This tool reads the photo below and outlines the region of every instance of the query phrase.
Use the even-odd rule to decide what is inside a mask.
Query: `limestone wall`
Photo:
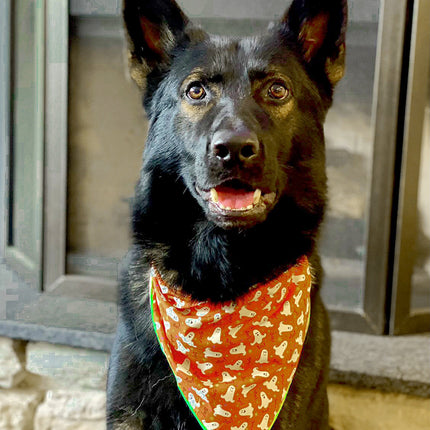
[[[0,430],[105,430],[105,385],[108,357],[106,353],[44,343],[22,342],[0,337]]]

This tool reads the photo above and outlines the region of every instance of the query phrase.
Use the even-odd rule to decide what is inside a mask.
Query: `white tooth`
[[[264,195],[264,201],[269,204],[273,203],[276,197],[276,193],[272,192],[272,193]]]
[[[245,208],[247,209],[252,209],[253,207],[253,205],[250,205]]]
[[[259,203],[261,196],[261,191],[260,189],[256,189],[254,193],[253,202],[254,205],[257,205]]]
[[[211,188],[210,194],[211,192],[211,198],[214,203],[217,203],[218,201],[218,196],[217,192],[215,188]]]
[[[232,208],[230,207],[225,207],[226,210],[232,210]]]

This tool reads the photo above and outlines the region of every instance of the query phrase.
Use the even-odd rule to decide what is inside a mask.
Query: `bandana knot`
[[[270,430],[281,409],[296,371],[309,324],[311,279],[309,261],[303,256],[296,265],[266,284],[258,284],[246,294],[231,302],[216,304],[209,301],[197,302],[164,283],[156,270],[152,269],[150,280],[150,295],[153,324],[160,345],[174,375],[179,389],[191,410],[203,429],[238,430]]]

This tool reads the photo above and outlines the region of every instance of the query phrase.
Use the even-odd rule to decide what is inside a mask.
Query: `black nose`
[[[228,130],[222,130],[216,132],[213,137],[211,147],[213,155],[218,159],[224,163],[234,164],[237,163],[245,165],[250,164],[257,160],[260,153],[260,144],[257,136],[254,132],[247,130],[234,131]]]

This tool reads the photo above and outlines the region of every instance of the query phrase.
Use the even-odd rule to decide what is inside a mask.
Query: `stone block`
[[[104,390],[106,383],[106,378],[108,363],[108,353],[66,346],[55,345],[43,342],[30,342],[27,346],[27,355],[26,366],[28,371],[34,374],[39,375],[44,377],[46,386],[53,389],[68,388]]]
[[[105,421],[105,409],[106,399],[105,392],[93,390],[82,391],[72,390],[68,391],[64,390],[51,390],[47,392],[44,402],[38,407],[35,418],[35,430],[49,430],[53,429],[58,430],[105,430],[106,426]]]
[[[14,387],[21,382],[25,375],[23,365],[20,358],[20,351],[22,348],[22,342],[13,340],[8,338],[0,337],[0,388],[10,388]]]
[[[0,430],[33,430],[35,426],[33,426],[35,411],[43,396],[39,392],[31,390],[10,389],[6,390],[0,389]]]

